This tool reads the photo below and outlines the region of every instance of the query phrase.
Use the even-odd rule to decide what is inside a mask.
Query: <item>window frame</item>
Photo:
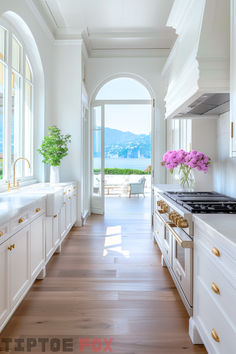
[[[9,25],[6,21],[1,19],[0,22],[0,26],[6,31],[5,40],[5,44],[4,61],[0,57],[0,62],[4,65],[5,69],[5,79],[6,77],[4,100],[3,134],[3,177],[0,181],[0,190],[4,188],[6,181],[10,181],[12,178],[13,171],[11,159],[12,155],[11,151],[12,127],[12,72],[19,77],[21,81],[20,96],[20,120],[21,118],[20,127],[21,127],[19,135],[19,157],[24,157],[29,158],[31,167],[29,176],[24,175],[28,168],[27,164],[18,165],[18,168],[21,173],[21,176],[17,176],[17,180],[21,182],[29,182],[34,179],[34,74],[29,54],[27,52],[25,43],[21,36],[13,26]],[[31,121],[30,130],[30,156],[25,156],[25,118],[26,96],[26,84],[29,84],[31,88],[31,113],[30,117]],[[20,64],[20,68],[19,72],[12,66],[12,43],[14,37],[21,47]],[[31,81],[26,78],[26,60],[28,64],[31,72]]]

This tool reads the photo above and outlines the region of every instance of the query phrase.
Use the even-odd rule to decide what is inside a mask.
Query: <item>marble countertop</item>
[[[13,218],[20,214],[28,207],[41,199],[45,199],[46,201],[47,214],[52,216],[55,212],[54,208],[58,209],[57,205],[62,204],[63,200],[63,194],[64,188],[76,182],[69,182],[67,183],[60,183],[53,185],[48,184],[50,183],[38,183],[23,187],[18,190],[11,190],[10,192],[6,192],[0,193],[0,223],[4,224],[8,222]]]
[[[2,193],[0,195],[0,224],[4,224],[8,222],[13,218],[20,214],[22,212],[28,207],[38,201],[45,198],[45,195],[37,195],[31,194],[25,195],[24,193],[20,193],[14,192],[16,193],[8,193],[10,194]]]
[[[226,241],[229,241],[232,245],[236,246],[236,214],[194,214],[193,219],[196,223],[199,222],[203,224],[206,228],[206,229],[209,228],[218,233],[219,236]]]

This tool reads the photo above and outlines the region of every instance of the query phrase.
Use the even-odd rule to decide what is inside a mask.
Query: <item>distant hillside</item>
[[[125,132],[115,129],[105,128],[105,157],[110,158],[120,158],[118,157],[127,158],[141,158],[139,157],[150,158],[151,156],[151,132],[149,135],[141,134],[136,134],[129,132]]]

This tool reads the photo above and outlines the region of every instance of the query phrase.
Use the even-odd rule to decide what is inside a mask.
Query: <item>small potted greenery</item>
[[[46,164],[50,165],[50,183],[54,184],[59,182],[59,166],[61,165],[61,161],[68,153],[68,145],[71,141],[71,135],[67,134],[65,135],[61,134],[61,130],[54,125],[48,127],[48,132],[49,132],[48,136],[45,136],[40,148],[36,150],[43,156],[42,162]]]

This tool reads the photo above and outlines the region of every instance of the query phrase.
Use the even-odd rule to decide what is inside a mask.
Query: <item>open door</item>
[[[104,104],[98,104],[93,107],[92,128],[92,159],[91,178],[92,194],[91,192],[92,198],[91,205],[92,213],[97,214],[104,214]]]

